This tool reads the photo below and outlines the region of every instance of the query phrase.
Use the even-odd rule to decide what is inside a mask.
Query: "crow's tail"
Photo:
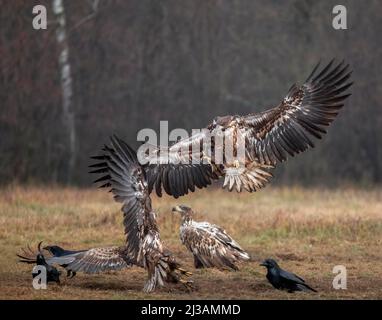
[[[298,288],[302,290],[303,291],[309,291],[309,290],[314,292],[318,292],[318,291],[308,285],[304,283],[302,284],[298,284]]]

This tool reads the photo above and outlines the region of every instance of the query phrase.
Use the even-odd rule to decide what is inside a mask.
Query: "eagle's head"
[[[218,116],[213,119],[213,122],[207,127],[211,130],[221,130],[223,131],[232,124],[232,121],[236,119],[235,118],[234,116],[227,115],[229,116]]]
[[[183,205],[179,205],[172,208],[172,213],[179,213],[181,216],[183,220],[187,220],[192,218],[193,212],[193,210],[189,207]]]

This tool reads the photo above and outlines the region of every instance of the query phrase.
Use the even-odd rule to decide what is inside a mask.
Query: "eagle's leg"
[[[201,261],[200,261],[196,255],[194,255],[194,267],[197,269],[204,268],[204,266]]]

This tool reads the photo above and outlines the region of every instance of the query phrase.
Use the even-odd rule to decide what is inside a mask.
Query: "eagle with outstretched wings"
[[[239,193],[243,189],[252,192],[264,187],[272,176],[270,170],[283,161],[314,146],[314,140],[322,138],[331,122],[335,119],[349,94],[345,92],[353,83],[349,81],[351,74],[348,64],[343,63],[335,64],[333,60],[321,70],[318,64],[307,79],[301,86],[293,85],[285,97],[278,106],[262,112],[250,114],[245,116],[233,115],[215,118],[205,129],[166,148],[158,147],[150,147],[142,151],[140,161],[146,173],[149,193],[154,189],[158,196],[162,196],[162,187],[167,194],[177,198],[197,189],[206,187],[214,180],[225,178],[223,187],[227,187],[230,191],[235,188]],[[244,148],[239,149],[239,141]],[[232,148],[231,153],[226,151]],[[106,178],[97,181],[107,180]]]
[[[106,183],[103,187],[110,187],[116,201],[122,203],[122,210],[124,217],[123,223],[125,228],[126,239],[125,254],[147,270],[148,274],[148,279],[144,287],[144,291],[149,292],[153,291],[157,286],[164,286],[166,282],[178,282],[182,283],[186,286],[191,286],[191,281],[185,279],[183,276],[190,277],[190,273],[181,268],[172,253],[163,246],[160,235],[157,223],[156,214],[152,208],[145,171],[139,163],[135,151],[122,141],[116,137],[111,137],[111,146],[105,146],[101,155],[92,158],[101,161],[91,166],[97,167],[97,172],[108,174],[102,178]]]

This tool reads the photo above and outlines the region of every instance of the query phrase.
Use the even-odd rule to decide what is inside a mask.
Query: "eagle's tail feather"
[[[254,192],[264,187],[268,182],[272,176],[272,174],[266,170],[272,168],[271,166],[256,165],[252,164],[253,165],[247,166],[229,167],[225,169],[225,178],[223,188],[228,186],[228,190],[232,192],[234,185],[237,192],[241,192],[243,188],[249,192]]]

